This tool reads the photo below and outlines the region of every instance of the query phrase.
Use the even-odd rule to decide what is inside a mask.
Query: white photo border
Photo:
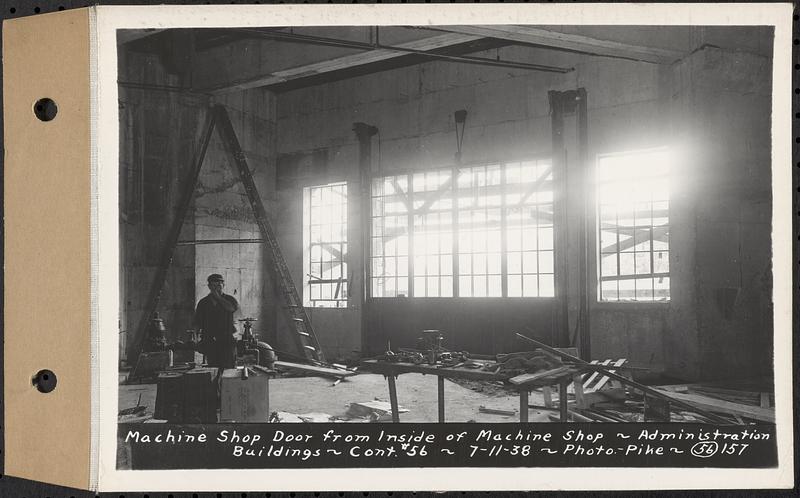
[[[96,228],[95,295],[93,299],[96,320],[93,324],[93,446],[99,450],[93,478],[98,480],[101,491],[328,491],[437,490],[569,490],[786,488],[793,486],[792,311],[792,256],[791,95],[792,3],[665,4],[593,4],[330,5],[104,6],[93,7],[96,22],[93,35],[92,59],[97,61],[95,129],[97,194],[93,223]],[[578,480],[574,468],[454,468],[330,469],[186,470],[133,471],[116,469],[118,396],[117,373],[118,346],[116,334],[106,333],[117,328],[119,304],[119,250],[118,203],[119,119],[117,101],[117,29],[325,25],[425,25],[429,24],[638,25],[772,25],[775,29],[772,83],[772,224],[776,433],[779,467],[772,469],[648,468],[582,468]]]

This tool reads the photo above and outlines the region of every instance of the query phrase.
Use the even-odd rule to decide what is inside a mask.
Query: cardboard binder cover
[[[91,248],[90,45],[90,9],[80,10],[5,21],[3,25],[4,168],[5,260],[4,320],[5,472],[10,475],[79,488],[90,488],[91,434]],[[31,381],[44,368],[57,375],[55,390],[42,394]],[[37,101],[47,97],[57,104],[57,114],[51,121],[42,121],[33,113]]]

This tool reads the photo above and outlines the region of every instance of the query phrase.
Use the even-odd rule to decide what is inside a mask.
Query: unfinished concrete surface
[[[727,48],[703,47],[673,67],[519,47],[485,51],[481,55],[576,68],[568,74],[550,74],[433,62],[281,93],[278,104],[278,163],[312,155],[325,158],[324,177],[302,177],[277,189],[281,207],[280,230],[286,247],[301,246],[301,186],[330,181],[348,181],[354,194],[358,191],[358,142],[348,123],[362,121],[379,128],[379,151],[373,151],[372,173],[376,175],[431,169],[452,163],[454,132],[451,113],[460,108],[468,109],[462,161],[466,164],[483,164],[503,160],[547,156],[551,150],[550,110],[546,92],[581,87],[587,89],[589,152],[592,164],[598,155],[667,145],[677,151],[670,211],[670,278],[673,300],[669,303],[598,303],[595,288],[590,289],[591,358],[624,357],[641,366],[685,379],[760,376],[771,370],[771,341],[759,339],[771,335],[768,292],[737,293],[749,282],[763,278],[769,258],[769,188],[770,176],[769,103],[770,65],[767,57],[738,51],[730,38]],[[368,300],[364,309],[318,310],[321,343],[344,357],[352,352],[339,346],[352,343],[361,313],[366,314],[363,351],[374,355],[388,344],[411,346],[423,328],[445,330],[450,348],[483,353],[502,353],[523,347],[512,335],[526,327],[530,335],[555,345],[566,346],[553,330],[560,300],[449,299],[445,300],[388,298]],[[567,273],[566,302],[569,335],[575,335],[579,298],[579,213],[584,196],[574,182],[580,177],[580,164],[568,163],[567,212],[566,255],[559,268]],[[357,230],[351,231],[354,276],[352,301],[360,301],[362,270]],[[726,287],[736,290],[735,318],[727,317],[714,297]],[[565,146],[569,157],[577,155],[576,119],[568,116],[565,123]],[[296,253],[289,261],[296,279],[302,279],[302,254]],[[723,338],[733,321],[742,341]],[[350,201],[351,219],[359,220],[359,201]],[[596,258],[589,258],[588,275],[596,275]],[[594,237],[589,237],[590,255],[595,251]],[[769,33],[747,32],[769,40]],[[722,220],[723,212],[736,220]],[[736,281],[724,283],[724,274]],[[325,319],[335,312],[337,320]]]
[[[283,377],[271,380],[269,385],[270,397],[270,410],[296,414],[323,413],[344,419],[349,403],[372,401],[376,399],[389,402],[387,381],[382,375],[361,373],[333,386],[333,380],[319,377]],[[499,390],[493,390],[488,394],[470,389],[445,379],[445,413],[447,422],[519,422],[519,397],[512,394],[499,394]],[[409,411],[400,415],[400,422],[438,422],[437,385],[436,377],[410,373],[401,375],[396,380],[399,406]],[[152,413],[155,406],[156,384],[120,385],[119,405],[120,409],[136,406],[141,393],[141,404],[148,406],[147,412]],[[558,412],[529,409],[530,422],[550,422],[549,414]],[[487,414],[478,411],[482,407],[514,411],[514,416]],[[542,405],[543,401],[540,393],[534,392],[529,395],[529,404]],[[350,422],[366,422],[370,419],[351,419]]]
[[[387,345],[412,347],[423,328],[444,330],[449,349],[491,354],[524,349],[513,334],[521,330],[555,346],[570,346],[577,334],[581,292],[585,280],[596,282],[595,218],[589,215],[588,265],[579,272],[581,203],[586,196],[577,181],[583,168],[592,168],[598,155],[665,146],[676,150],[670,199],[669,243],[670,303],[598,303],[596,286],[588,285],[591,358],[627,358],[632,364],[685,380],[768,376],[772,374],[770,106],[772,30],[760,27],[615,27],[559,26],[558,31],[665,50],[676,58],[662,63],[589,55],[514,44],[475,45],[471,55],[575,69],[561,74],[420,59],[342,72],[323,70],[321,63],[351,61],[360,51],[248,37],[186,37],[182,30],[150,36],[120,49],[120,78],[135,83],[178,86],[192,91],[154,90],[122,85],[121,183],[123,248],[121,334],[133,352],[138,341],[136,326],[147,309],[146,296],[181,185],[202,131],[204,109],[213,100],[228,107],[298,290],[304,288],[302,208],[302,188],[338,181],[348,182],[348,307],[308,309],[319,340],[329,361],[385,352]],[[548,91],[586,90],[588,111],[587,165],[567,161],[562,232],[555,272],[564,277],[564,292],[554,298],[509,299],[505,298],[365,298],[363,229],[370,215],[362,210],[358,141],[352,125],[361,121],[377,128],[367,173],[377,176],[452,166],[455,152],[454,110],[467,109],[462,159],[464,164],[486,164],[552,156],[553,141]],[[256,331],[280,350],[294,351],[265,257],[253,246],[181,248],[173,261],[159,309],[174,340],[190,327],[192,307],[204,294],[204,277],[213,271],[225,274],[246,315],[257,317]],[[213,144],[183,238],[257,236],[245,200],[218,144]],[[371,35],[367,27],[309,28],[304,33],[369,42]],[[575,115],[565,116],[563,145],[568,159],[580,154]],[[383,43],[404,43],[425,37],[411,28],[385,29]],[[450,33],[446,42],[456,45],[470,38]]]

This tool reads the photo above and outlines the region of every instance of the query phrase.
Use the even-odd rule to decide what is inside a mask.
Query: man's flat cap
[[[215,282],[224,282],[224,279],[222,275],[214,273],[208,276],[207,281],[208,283]]]

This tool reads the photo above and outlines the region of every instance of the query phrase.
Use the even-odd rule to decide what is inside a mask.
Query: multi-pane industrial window
[[[599,237],[599,298],[603,301],[668,301],[670,296],[669,259],[669,177],[670,165],[666,148],[603,156],[598,159],[597,178]]]
[[[412,174],[413,217],[412,243],[413,261],[413,295],[419,297],[453,297],[453,222],[452,177],[452,169]]]
[[[326,185],[304,188],[304,245],[305,249],[304,266],[304,302],[305,306],[324,307],[346,307],[348,295],[347,282],[347,183],[334,183]]]
[[[407,175],[388,177],[374,181],[372,188],[372,273],[373,277],[372,288],[373,295],[386,296],[407,296],[409,287],[409,214],[411,210],[407,193],[409,183]]]
[[[376,178],[372,185],[371,296],[376,297],[408,296],[413,297],[550,297],[554,296],[553,269],[553,210],[552,171],[548,161],[528,161],[526,162],[462,167]]]
[[[503,169],[501,165],[490,165],[459,169],[457,186],[458,205],[457,209],[458,229],[458,243],[459,297],[502,297],[502,234],[503,183],[502,176]]]

